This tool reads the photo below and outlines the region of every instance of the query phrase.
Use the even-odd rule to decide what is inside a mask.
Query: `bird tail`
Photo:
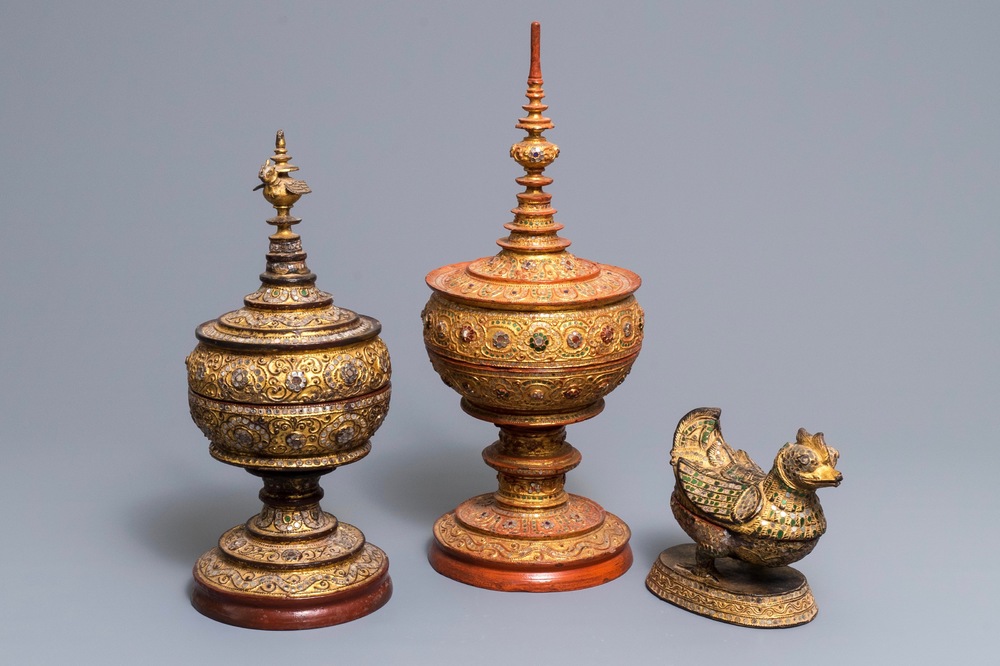
[[[676,467],[678,460],[682,458],[703,466],[717,467],[727,465],[732,459],[732,451],[723,438],[719,421],[721,408],[698,408],[691,411],[680,420],[675,431],[673,445],[671,451],[671,465]]]

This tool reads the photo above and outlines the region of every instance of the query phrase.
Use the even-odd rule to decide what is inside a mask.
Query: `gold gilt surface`
[[[432,364],[444,383],[458,391],[476,406],[494,412],[516,411],[521,412],[537,412],[554,417],[553,425],[561,423],[563,419],[554,413],[565,414],[576,411],[592,415],[590,407],[600,408],[599,400],[624,381],[631,368],[631,363],[627,362],[569,372],[551,372],[538,371],[517,375],[500,370],[454,364],[440,357],[432,357]],[[494,422],[507,422],[504,417],[497,415]],[[530,425],[534,417],[528,416],[525,424]],[[542,418],[534,424],[539,425],[547,421]]]
[[[204,397],[234,402],[268,404],[277,403],[284,404],[325,402],[353,397],[378,390],[390,382],[391,366],[387,347],[379,337],[355,344],[314,352],[260,354],[234,351],[200,343],[187,359],[188,381],[191,391]]]
[[[351,344],[357,340],[376,336],[380,331],[380,324],[375,320],[335,306],[327,309],[314,308],[296,312],[283,310],[267,311],[248,307],[232,311],[221,316],[216,320],[204,323],[195,331],[199,339],[231,348],[270,349],[295,348],[300,349]]]
[[[258,289],[245,297],[244,306],[196,328],[199,343],[186,361],[191,417],[211,442],[210,453],[224,462],[258,469],[331,468],[361,459],[370,449],[369,439],[383,421],[389,408],[391,364],[387,347],[379,337],[379,321],[334,305],[330,294],[315,287],[316,276],[307,267],[301,239],[291,228],[301,221],[289,213],[298,198],[311,191],[304,181],[293,179],[289,174],[299,169],[289,163],[283,132],[277,134],[274,154],[258,172],[265,198],[275,207],[276,216],[267,221],[278,229],[271,235],[266,269]]]
[[[333,593],[344,594],[353,586],[362,585],[372,578],[381,575],[388,566],[388,561],[384,552],[375,546],[366,543],[353,557],[322,566],[278,570],[256,564],[252,564],[228,557],[218,548],[208,552],[199,559],[195,568],[195,578],[205,586],[225,592],[233,592],[285,599],[292,597],[298,599],[323,596]]]
[[[558,538],[542,538],[536,539],[510,538],[469,528],[457,520],[454,513],[448,513],[435,523],[434,534],[440,544],[468,558],[496,562],[508,562],[529,566],[535,565],[545,569],[570,562],[582,564],[591,559],[600,560],[621,550],[630,538],[630,530],[623,520],[607,512],[600,526],[586,533]],[[545,517],[538,517],[538,522],[542,523]],[[492,497],[487,495],[476,499],[484,499]],[[551,534],[554,530],[546,530]]]
[[[219,547],[221,551],[230,557],[242,560],[246,563],[252,563],[280,565],[285,568],[314,566],[318,563],[344,559],[358,550],[364,543],[364,536],[356,527],[339,522],[339,527],[334,534],[327,538],[296,542],[294,548],[289,548],[287,544],[270,540],[253,539],[248,537],[243,526],[234,527],[221,537]]]
[[[769,587],[733,585],[731,577],[724,589],[709,579],[699,576],[680,565],[684,561],[693,561],[694,545],[689,544],[665,550],[654,564],[646,580],[647,587],[654,594],[664,600],[698,614],[728,623],[751,627],[772,628],[796,626],[811,621],[818,611],[814,598],[804,577],[788,567],[783,567],[783,573],[793,573],[786,581]]]
[[[289,466],[282,458],[326,458],[328,464],[346,464],[338,456],[351,454],[354,450],[367,445],[369,439],[382,423],[389,409],[390,388],[386,386],[378,391],[354,399],[325,403],[301,405],[252,405],[213,400],[189,392],[189,400],[192,417],[212,443],[215,450],[224,455],[253,456],[260,461],[257,465],[267,467]]]
[[[599,307],[537,312],[487,309],[455,303],[435,294],[423,310],[424,341],[429,351],[465,362],[481,362],[513,368],[534,368],[542,366],[575,367],[609,362],[637,354],[642,344],[644,328],[644,313],[634,297],[630,296],[613,304]]]
[[[592,281],[537,282],[538,277],[548,277],[540,272],[547,267],[559,267],[563,259],[556,256],[533,256],[517,259],[501,254],[496,257],[484,258],[472,263],[477,266],[493,260],[500,265],[532,265],[531,270],[517,271],[515,267],[508,272],[513,277],[500,280],[490,279],[482,274],[473,273],[466,264],[443,267],[431,272],[427,277],[427,283],[431,288],[448,294],[457,300],[515,309],[530,307],[539,309],[554,308],[584,304],[592,305],[618,300],[631,293],[640,285],[638,276],[624,269],[604,265]],[[575,262],[580,260],[566,252]]]
[[[311,191],[304,181],[293,179],[282,131],[277,132],[274,155],[260,169],[258,174],[265,197],[275,208],[266,267],[257,290],[244,297],[244,305],[196,328],[199,344],[186,360],[191,417],[210,441],[210,454],[218,460],[245,468],[263,479],[263,509],[244,524],[225,532],[216,547],[200,557],[195,566],[194,606],[201,612],[220,621],[261,629],[286,629],[333,624],[356,618],[380,607],[391,592],[386,553],[366,542],[360,530],[321,510],[320,475],[363,458],[371,449],[370,439],[387,415],[391,392],[391,363],[377,320],[333,305],[332,295],[315,287],[316,276],[307,268],[301,238],[291,230],[300,220],[289,213],[298,198]]]
[[[532,25],[526,112],[516,126],[528,134],[510,148],[510,156],[524,169],[513,220],[505,225],[509,235],[496,241],[502,250],[496,255],[433,269],[425,279],[433,293],[422,313],[424,342],[432,365],[443,381],[462,396],[462,407],[468,414],[501,426],[500,443],[484,451],[485,462],[498,471],[498,492],[473,498],[438,520],[434,528],[437,550],[432,550],[431,562],[439,572],[467,583],[493,589],[535,591],[567,590],[599,584],[623,574],[631,562],[628,526],[584,497],[571,499],[564,489],[565,474],[579,462],[579,455],[565,441],[565,425],[596,416],[604,408],[603,398],[625,380],[641,348],[644,334],[644,313],[633,295],[642,280],[632,271],[579,258],[566,250],[571,241],[558,235],[563,225],[555,221],[550,194],[544,190],[553,180],[542,172],[559,156],[559,148],[541,134],[554,126],[546,116],[539,55],[539,24]],[[533,577],[544,569],[550,580]]]

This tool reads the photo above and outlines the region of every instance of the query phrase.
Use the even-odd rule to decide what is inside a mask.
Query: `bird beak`
[[[265,186],[264,183],[262,183],[258,185],[251,191],[256,191],[261,189]]]

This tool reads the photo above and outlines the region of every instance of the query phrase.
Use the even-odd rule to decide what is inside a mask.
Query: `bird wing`
[[[763,469],[754,462],[744,450],[741,449],[736,451],[733,457],[734,466],[731,473],[734,475],[739,474],[742,479],[749,480],[755,483],[761,480],[765,475]]]
[[[293,179],[287,179],[284,184],[286,189],[291,193],[300,195],[312,192],[305,181]]]
[[[691,411],[681,419],[676,429],[671,454],[671,463],[675,469],[678,487],[694,506],[709,516],[724,523],[738,524],[744,522],[757,513],[761,504],[759,485],[765,474],[743,450],[734,451],[722,435],[720,423],[721,410],[717,408],[700,408]]]
[[[759,511],[762,497],[757,483],[761,478],[741,480],[739,477],[746,471],[732,462],[726,469],[705,468],[684,458],[679,458],[675,467],[678,487],[692,504],[703,513],[721,523],[739,524],[747,521]]]

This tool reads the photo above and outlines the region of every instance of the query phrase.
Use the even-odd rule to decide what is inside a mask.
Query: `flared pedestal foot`
[[[619,517],[605,512],[591,500],[571,495],[567,504],[554,510],[537,513],[521,513],[496,505],[494,495],[478,496],[462,504],[456,511],[442,516],[434,525],[434,539],[429,554],[430,564],[442,575],[473,586],[501,591],[548,592],[582,589],[606,583],[624,574],[632,564],[633,558],[628,542],[631,532]]]
[[[389,600],[392,592],[392,583],[387,571],[381,575],[349,588],[341,588],[329,594],[306,598],[266,596],[224,591],[200,581],[196,573],[192,603],[196,610],[209,618],[228,624],[247,628],[269,630],[293,630],[323,627],[347,622],[367,615],[379,609]]]
[[[217,547],[200,556],[194,567],[193,575],[195,583],[192,604],[201,613],[220,622],[255,629],[284,630],[314,628],[347,622],[375,611],[388,601],[392,588],[388,573],[389,561],[382,550],[366,541],[362,532],[321,509],[319,503],[323,495],[317,473],[275,473],[264,471],[257,474],[265,481],[260,496],[264,503],[261,513],[222,534]]]
[[[202,555],[195,565],[193,573],[195,583],[192,604],[201,613],[220,622],[248,628],[275,630],[307,629],[343,623],[374,612],[388,601],[392,591],[388,559],[382,550],[365,541],[361,532],[351,525],[339,523],[333,531],[316,539],[275,541],[262,539],[243,526],[236,527],[224,534],[219,546]]]
[[[697,614],[728,623],[757,628],[778,628],[795,626],[807,623],[815,617],[818,609],[805,577],[795,569],[786,566],[771,568],[755,567],[731,558],[717,559],[718,580],[695,574],[695,544],[684,544],[662,551],[646,579],[647,588],[659,598]]]

